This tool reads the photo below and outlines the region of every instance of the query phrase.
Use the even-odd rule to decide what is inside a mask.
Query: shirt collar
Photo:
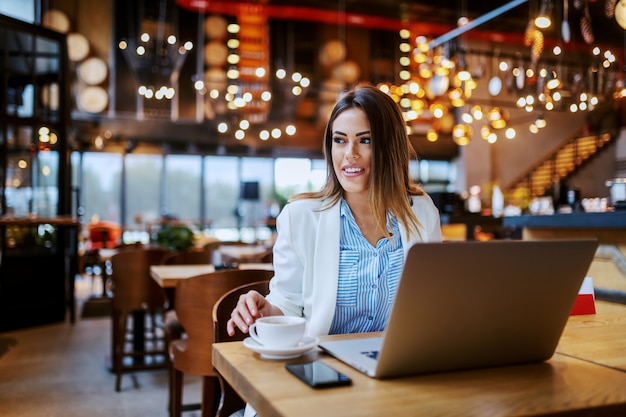
[[[388,213],[387,218],[387,229],[392,236],[392,241],[395,241],[400,238],[400,231],[398,222],[393,213]],[[350,222],[351,226],[356,228],[358,231],[358,226],[354,217],[346,200],[342,196],[340,207],[340,215],[346,220]]]

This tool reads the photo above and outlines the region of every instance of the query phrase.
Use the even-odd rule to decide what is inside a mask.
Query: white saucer
[[[250,337],[244,339],[243,344],[246,348],[250,349],[260,354],[262,358],[269,359],[290,359],[298,357],[304,353],[316,347],[319,343],[319,339],[314,337],[305,336],[297,346],[289,348],[282,349],[268,348],[261,345]]]

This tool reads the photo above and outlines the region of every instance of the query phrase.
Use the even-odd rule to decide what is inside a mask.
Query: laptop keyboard
[[[366,351],[360,353],[372,359],[377,360],[378,358],[379,351]]]

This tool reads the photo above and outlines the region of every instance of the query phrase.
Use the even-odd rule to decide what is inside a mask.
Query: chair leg
[[[170,374],[170,417],[180,417],[182,413],[182,396],[183,374],[182,372],[174,368],[172,364]]]
[[[202,400],[201,417],[211,417],[215,416],[219,404],[219,400],[221,395],[219,383],[217,377],[213,376],[204,376],[202,382]]]
[[[220,389],[220,397],[218,409],[216,412],[216,417],[227,417],[244,408],[245,407],[245,403],[232,387],[222,376],[218,374],[218,377]]]
[[[112,308],[111,317],[111,363],[114,368],[116,361],[116,354],[118,339],[118,335],[117,322],[119,315],[119,311]]]
[[[174,377],[174,367],[172,361],[168,359],[168,402],[167,409],[169,414],[173,416],[173,408],[172,410],[173,404],[173,399]],[[169,358],[169,355],[166,356]]]
[[[112,325],[114,334],[113,335],[113,365],[116,376],[116,382],[115,386],[116,392],[121,391],[121,381],[123,369],[124,352],[126,325],[127,327],[127,315],[123,312],[118,311],[113,313],[113,321]]]
[[[112,334],[111,357],[111,362],[113,370],[116,376],[116,383],[115,388],[119,393],[119,385],[117,381],[118,369],[118,358],[119,332],[119,325],[120,313],[117,309],[113,309],[112,314],[111,330]]]

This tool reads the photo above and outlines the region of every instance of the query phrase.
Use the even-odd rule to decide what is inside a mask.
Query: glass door
[[[69,188],[65,186],[69,173],[67,142],[67,125],[66,44],[65,35],[34,25],[0,15],[0,151],[0,186],[2,190],[0,202],[0,214],[15,217],[52,217],[69,213]]]

